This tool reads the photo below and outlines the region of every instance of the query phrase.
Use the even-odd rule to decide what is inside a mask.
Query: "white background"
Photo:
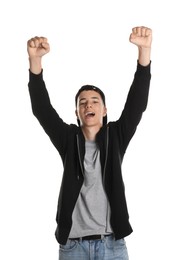
[[[17,1],[7,0],[0,3],[0,23],[1,29],[0,54],[0,156],[1,160],[0,167],[0,259],[5,260],[15,259],[22,260],[54,260],[58,258],[58,245],[54,236],[56,226],[55,217],[62,172],[62,165],[58,154],[36,119],[32,114],[28,90],[28,57],[26,49],[26,41],[33,36],[46,36],[51,46],[51,51],[43,60],[44,76],[53,106],[67,123],[76,123],[74,97],[78,89],[84,84],[93,84],[99,87],[105,92],[108,111],[108,120],[114,120],[118,118],[123,107],[136,68],[137,54],[137,47],[128,42],[132,27],[142,25],[152,28],[153,32],[152,59],[152,79],[148,107],[126,153],[123,165],[124,178],[131,223],[134,231],[126,240],[131,260],[156,260],[177,259],[176,243],[177,221],[176,200],[177,196],[175,176],[177,172],[176,159],[177,133],[176,114],[177,109],[176,98],[176,57],[176,27],[177,23],[175,1],[170,0],[161,2],[136,0],[132,1],[105,0],[46,0]]]

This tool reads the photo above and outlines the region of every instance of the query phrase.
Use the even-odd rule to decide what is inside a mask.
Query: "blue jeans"
[[[115,240],[113,236],[106,236],[99,240],[72,240],[68,239],[66,245],[60,245],[59,254],[59,260],[127,260],[129,259],[125,241],[124,239],[116,240]]]

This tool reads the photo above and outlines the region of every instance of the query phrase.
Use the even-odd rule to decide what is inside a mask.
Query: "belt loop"
[[[101,240],[104,240],[104,237],[106,236],[102,235],[101,236]]]
[[[81,244],[83,240],[82,241],[82,237],[81,238],[80,236],[79,241]]]

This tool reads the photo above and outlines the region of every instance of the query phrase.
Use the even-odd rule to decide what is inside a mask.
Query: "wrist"
[[[139,47],[139,53],[138,58],[139,62],[142,66],[146,66],[150,63],[151,51],[151,47]]]
[[[29,59],[30,71],[35,74],[39,74],[41,72],[42,68],[42,61],[41,57],[29,57]]]

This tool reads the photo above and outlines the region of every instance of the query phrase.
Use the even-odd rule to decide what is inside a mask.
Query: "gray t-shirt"
[[[110,208],[103,186],[101,170],[100,157],[100,152],[95,142],[93,141],[86,141],[85,145],[86,151],[84,161],[84,167],[85,171],[84,182],[79,196],[74,209],[72,217],[73,223],[70,233],[69,238],[73,238],[86,236],[91,235],[100,234],[105,235],[103,234],[113,233],[110,224]]]

